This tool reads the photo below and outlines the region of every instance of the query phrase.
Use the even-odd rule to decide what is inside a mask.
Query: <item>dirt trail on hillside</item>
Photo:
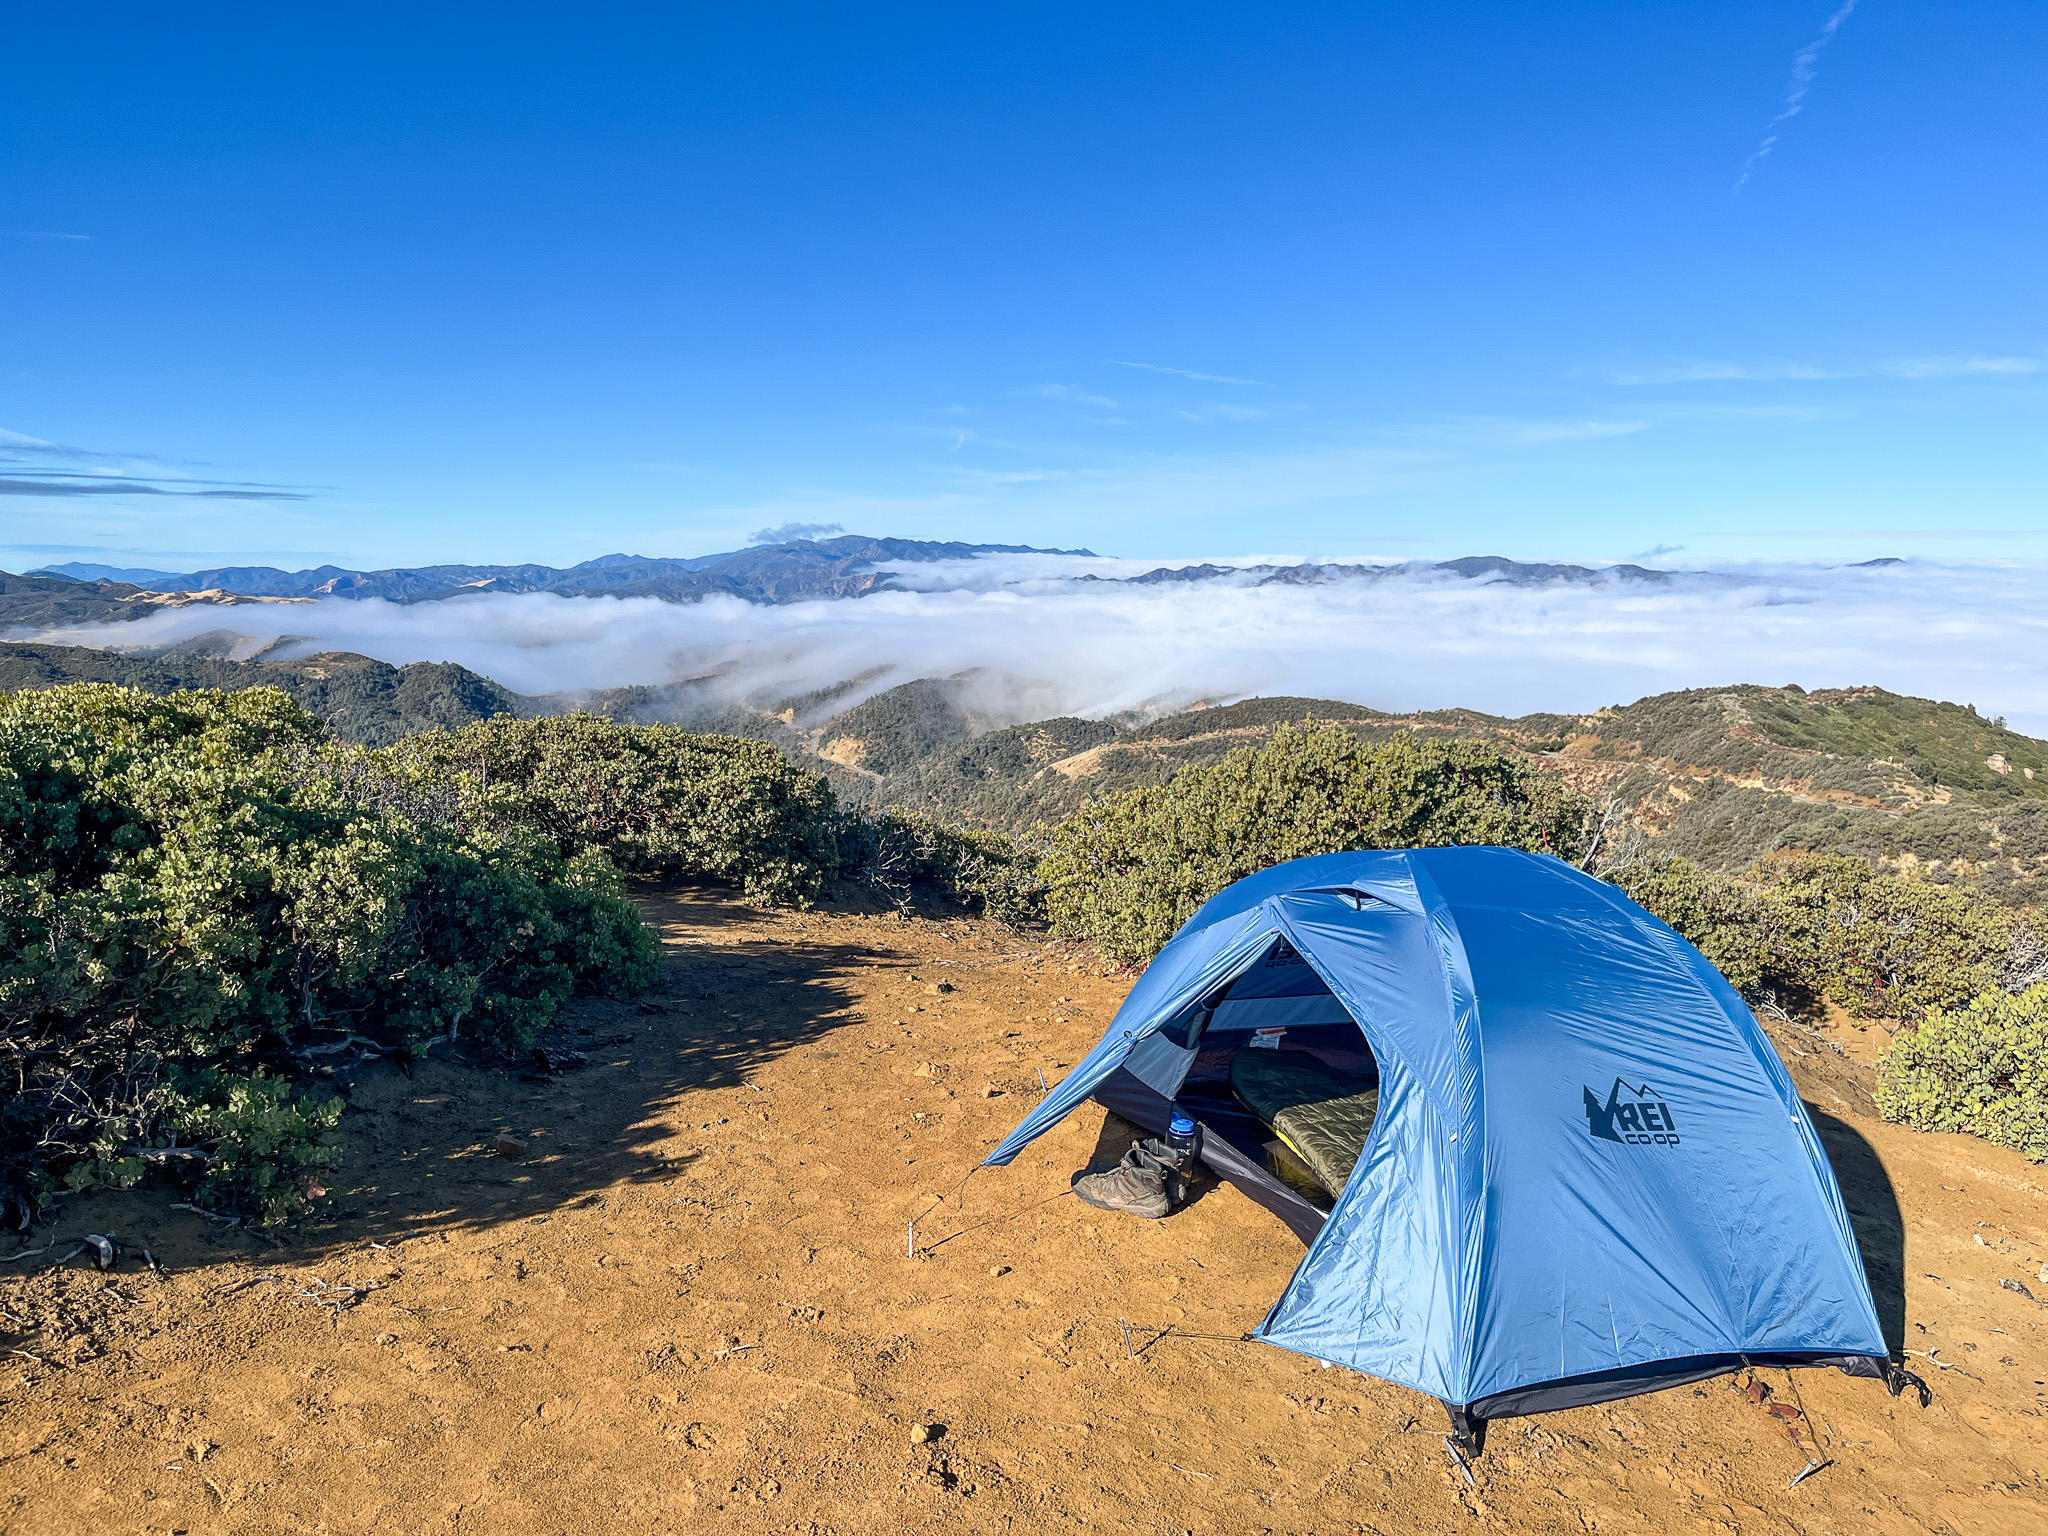
[[[1064,1195],[1074,1169],[1121,1152],[1118,1123],[1089,1108],[1003,1170],[982,1171],[918,1227],[929,1258],[906,1258],[906,1222],[929,1208],[1098,1036],[1129,984],[991,924],[833,910],[772,915],[686,890],[645,897],[669,957],[657,989],[639,1004],[580,1003],[556,1035],[590,1064],[549,1081],[437,1063],[356,1072],[332,1214],[277,1249],[168,1208],[163,1192],[73,1200],[57,1232],[115,1231],[168,1266],[159,1279],[128,1257],[111,1277],[83,1265],[0,1281],[0,1532],[196,1533],[939,1532],[1343,1533],[1428,1531],[2037,1532],[2048,1530],[2048,1308],[2000,1282],[2048,1299],[2045,1170],[1968,1138],[1916,1136],[1874,1120],[1866,1065],[1803,1032],[1781,1041],[1835,1156],[1887,1317],[1938,1394],[1928,1410],[1832,1372],[1761,1373],[1773,1395],[1759,1405],[1721,1380],[1601,1407],[1496,1423],[1469,1483],[1447,1456],[1434,1400],[1235,1337],[1258,1322],[1302,1253],[1277,1220],[1222,1185],[1157,1224],[1101,1214]],[[1803,1405],[1809,1444],[1795,1447],[1771,1406]],[[1830,1465],[1788,1490],[1816,1435]]]

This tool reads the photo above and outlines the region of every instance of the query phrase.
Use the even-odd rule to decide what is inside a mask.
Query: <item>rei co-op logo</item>
[[[1680,1142],[1671,1106],[1649,1085],[1632,1086],[1617,1076],[1604,1105],[1591,1088],[1582,1088],[1584,1109],[1593,1138],[1632,1145],[1678,1146]]]

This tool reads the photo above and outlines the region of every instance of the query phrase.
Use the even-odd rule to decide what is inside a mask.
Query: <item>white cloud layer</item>
[[[1253,585],[1255,578],[1139,586],[1077,577],[1139,574],[1154,562],[1013,557],[905,567],[920,589],[767,608],[723,597],[687,606],[652,600],[493,594],[409,605],[352,601],[169,610],[137,622],[13,636],[67,644],[157,648],[225,630],[245,656],[284,640],[288,656],[351,649],[391,662],[455,661],[527,694],[699,679],[720,698],[766,702],[866,675],[863,694],[915,678],[981,670],[983,708],[1008,720],[1174,706],[1262,693],[1335,697],[1393,710],[1460,705],[1502,714],[1587,710],[1668,689],[1745,682],[1815,687],[1866,684],[1974,704],[2038,735],[2048,733],[2048,567],[2040,563],[1912,563],[1866,570],[1776,563],[1688,573],[1669,586],[1614,584],[1525,587],[1440,576],[1400,576],[1306,587]]]
[[[1722,360],[1695,360],[1656,368],[1612,373],[1609,382],[1626,386],[1728,381],[1751,382],[1816,382],[1873,379],[1913,381],[1987,376],[2002,377],[2028,376],[2040,372],[2041,360],[2033,356],[1973,354],[1929,354],[1897,357],[1859,364],[1826,365],[1792,361],[1739,362]]]

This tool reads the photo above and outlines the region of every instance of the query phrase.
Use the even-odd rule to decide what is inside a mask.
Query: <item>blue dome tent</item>
[[[1885,1380],[1896,1396],[1910,1378],[1891,1363],[1852,1229],[1825,1153],[1786,1070],[1746,1005],[1696,949],[1613,887],[1552,858],[1492,847],[1339,853],[1293,861],[1240,880],[1203,905],[1139,979],[1104,1038],[985,1160],[1003,1166],[1088,1097],[1157,1135],[1177,1102],[1198,1120],[1202,1161],[1286,1221],[1310,1247],[1255,1338],[1439,1397],[1467,1448],[1485,1419],[1595,1403],[1758,1365],[1828,1365]],[[1259,1147],[1270,1133],[1229,1094],[1230,1061],[1255,1041],[1379,1083],[1379,1109],[1368,1139],[1327,1213],[1268,1167]]]

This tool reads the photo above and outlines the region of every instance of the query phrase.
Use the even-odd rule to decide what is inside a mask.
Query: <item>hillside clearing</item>
[[[1905,1342],[1938,1394],[1929,1410],[1833,1373],[1801,1372],[1797,1393],[1833,1464],[1788,1491],[1807,1458],[1769,1412],[1721,1382],[1495,1426],[1470,1488],[1443,1453],[1441,1409],[1410,1391],[1232,1338],[1258,1321],[1302,1251],[1273,1217],[1221,1186],[1156,1225],[1101,1215],[1060,1197],[1073,1170],[1122,1150],[1117,1126],[1092,1109],[923,1219],[920,1245],[960,1232],[919,1262],[906,1258],[906,1223],[933,1205],[1105,1026],[1129,983],[991,923],[844,910],[772,914],[682,888],[642,897],[665,942],[661,983],[640,1003],[577,1003],[549,1037],[589,1064],[544,1082],[436,1062],[358,1071],[332,1215],[276,1250],[166,1207],[168,1194],[99,1195],[70,1202],[57,1232],[113,1231],[169,1268],[160,1282],[127,1257],[111,1278],[83,1266],[0,1280],[14,1353],[0,1372],[0,1529],[10,1532],[596,1531],[871,1531],[1398,1532],[1470,1524],[1522,1531],[2039,1530],[2048,1526],[2048,1309],[2000,1282],[2048,1296],[2041,1168],[1965,1137],[1913,1135],[1870,1114],[1866,1032],[1787,1035],[1780,1044],[1832,1150],[1889,1328],[1903,1283]],[[1794,1400],[1783,1371],[1771,1371],[1772,1404]]]

